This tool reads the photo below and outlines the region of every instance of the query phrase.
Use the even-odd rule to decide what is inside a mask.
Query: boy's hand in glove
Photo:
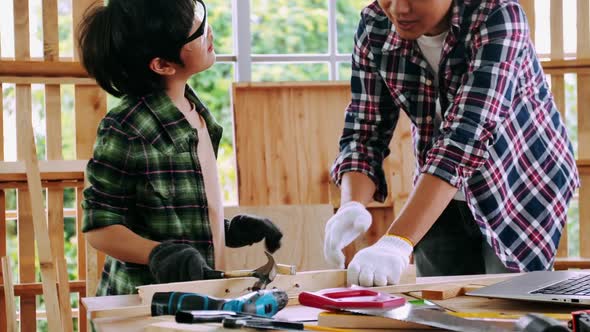
[[[200,252],[190,245],[183,243],[177,243],[173,241],[165,241],[156,246],[151,252],[149,256],[149,268],[157,283],[167,283],[197,280],[221,278],[221,274],[209,267]]]
[[[281,239],[283,235],[279,228],[268,219],[250,215],[242,214],[234,217],[231,221],[225,219],[225,232],[226,246],[233,248],[237,248],[259,242],[265,239],[265,244],[266,248],[269,252],[273,253],[281,247]]]

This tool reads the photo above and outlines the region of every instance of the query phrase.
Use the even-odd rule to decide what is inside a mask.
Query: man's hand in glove
[[[324,254],[325,259],[331,267],[342,269],[344,268],[345,257],[341,250],[348,245],[360,235],[366,232],[372,223],[372,219],[371,215],[361,203],[355,201],[351,201],[342,205],[338,210],[335,215],[330,218],[327,223],[325,229]]]
[[[209,267],[200,252],[190,245],[183,243],[177,243],[173,241],[165,241],[156,246],[151,252],[149,256],[149,268],[157,283],[166,283],[187,281],[220,278],[219,273],[217,273]],[[211,277],[217,275],[217,277]]]
[[[226,220],[225,231],[226,246],[233,248],[237,248],[241,247],[262,241],[264,238],[266,248],[269,252],[273,253],[281,247],[281,239],[283,235],[279,228],[268,219],[250,215],[243,214],[235,216],[231,221]]]
[[[359,251],[353,258],[348,267],[347,277],[349,285],[354,284],[367,287],[391,285],[398,283],[403,272],[409,264],[409,258],[414,248],[407,239],[393,235],[386,235],[373,245]]]

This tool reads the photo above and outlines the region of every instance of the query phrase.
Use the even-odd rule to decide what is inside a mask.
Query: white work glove
[[[326,261],[332,267],[342,269],[344,268],[345,257],[341,250],[345,247],[360,235],[367,231],[373,221],[371,215],[367,210],[360,202],[352,201],[344,204],[339,208],[335,215],[331,217],[327,223],[325,230],[324,255]]]
[[[413,250],[413,246],[401,238],[390,235],[386,235],[373,245],[358,251],[350,263],[348,268],[347,277],[349,285],[355,284],[366,287],[391,285],[399,283],[402,274],[409,264],[409,258]]]

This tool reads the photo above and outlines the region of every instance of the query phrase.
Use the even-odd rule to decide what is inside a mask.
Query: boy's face
[[[211,28],[205,20],[204,32],[201,36],[185,44],[181,49],[180,56],[186,70],[193,74],[206,70],[215,63],[216,56],[213,43],[214,37]],[[203,21],[202,16],[196,15],[189,36],[193,35],[201,25]]]
[[[396,28],[396,31],[402,39],[414,40],[425,34],[430,35],[437,35],[449,29],[448,15],[453,0],[378,0],[379,5],[383,9],[387,16],[393,23]]]
[[[200,37],[184,45],[181,50],[180,56],[187,70],[189,70],[194,74],[205,70],[212,66],[215,62],[216,56],[213,43],[214,37],[210,26],[207,26],[204,34]],[[200,23],[200,22],[193,27],[193,29],[196,29]]]

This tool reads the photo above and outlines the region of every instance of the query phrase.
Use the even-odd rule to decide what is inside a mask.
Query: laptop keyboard
[[[574,277],[531,292],[531,294],[541,294],[564,295],[575,295],[590,296],[590,275],[579,275],[581,276]]]

